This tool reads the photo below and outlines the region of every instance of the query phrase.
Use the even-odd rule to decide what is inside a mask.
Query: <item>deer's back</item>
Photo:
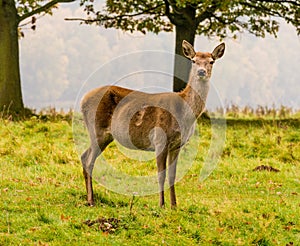
[[[182,98],[175,93],[163,93],[151,94],[132,90],[115,86],[105,86],[92,91],[85,96],[82,101],[82,108],[83,114],[94,114],[95,130],[97,136],[99,131],[109,131],[116,140],[126,147],[131,148],[135,148],[147,150],[154,150],[155,141],[162,141],[161,138],[175,145],[182,145],[180,138],[183,131],[190,131],[182,128],[191,128],[191,125],[187,126],[185,123],[186,120],[184,116],[187,113],[186,104]]]

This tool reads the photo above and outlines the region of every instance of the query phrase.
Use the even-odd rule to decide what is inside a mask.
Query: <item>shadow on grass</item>
[[[100,193],[95,193],[94,196],[95,206],[98,207],[96,206],[106,205],[113,208],[120,207],[128,207],[129,205],[129,198],[128,201],[120,200],[116,200],[116,197],[114,197],[111,199],[104,195]],[[86,194],[80,194],[80,199],[86,202],[86,206],[88,206],[88,204],[86,200],[87,198]]]

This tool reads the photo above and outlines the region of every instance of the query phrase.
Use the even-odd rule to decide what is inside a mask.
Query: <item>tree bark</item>
[[[186,85],[188,81],[190,69],[191,69],[191,62],[187,59],[183,58],[182,45],[182,41],[185,40],[189,42],[190,44],[194,45],[194,43],[196,32],[196,28],[190,27],[192,26],[188,24],[180,25],[177,24],[175,30],[176,39],[175,44],[175,51],[176,55],[174,61],[174,70],[173,87],[173,91],[178,92],[185,88]]]
[[[22,97],[20,77],[19,60],[18,30],[18,16],[14,0],[0,0],[0,68],[0,113],[4,110],[13,112],[20,113],[24,110],[24,107]]]

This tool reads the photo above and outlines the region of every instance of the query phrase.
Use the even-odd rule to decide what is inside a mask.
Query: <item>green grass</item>
[[[115,193],[95,184],[96,206],[91,208],[86,206],[84,182],[79,157],[74,144],[71,125],[65,121],[43,121],[36,118],[16,123],[0,118],[0,245],[293,245],[300,245],[300,120],[268,120],[232,119],[227,122],[226,143],[221,159],[216,170],[203,182],[199,182],[199,174],[209,147],[211,135],[210,125],[206,122],[200,124],[201,138],[198,153],[192,166],[184,177],[177,185],[178,209],[170,210],[168,192],[166,196],[167,205],[165,209],[158,208],[158,194],[144,197],[127,196]],[[154,161],[145,164],[127,159],[117,150],[116,145],[112,143],[107,149],[104,156],[114,167],[131,175],[156,174]],[[105,231],[98,222],[88,226],[84,221],[94,221],[100,218],[115,218],[119,220],[114,229]],[[254,168],[261,165],[273,166],[281,172],[253,172]]]

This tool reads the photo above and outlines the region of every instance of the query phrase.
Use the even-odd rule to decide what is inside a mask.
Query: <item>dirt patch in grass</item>
[[[253,169],[253,171],[263,171],[276,172],[280,172],[280,170],[272,167],[273,166],[260,165]]]
[[[90,227],[95,227],[102,231],[103,232],[107,233],[111,233],[115,232],[116,229],[118,229],[120,222],[120,220],[115,218],[106,218],[102,217],[95,220],[88,220],[84,222],[83,223]]]

